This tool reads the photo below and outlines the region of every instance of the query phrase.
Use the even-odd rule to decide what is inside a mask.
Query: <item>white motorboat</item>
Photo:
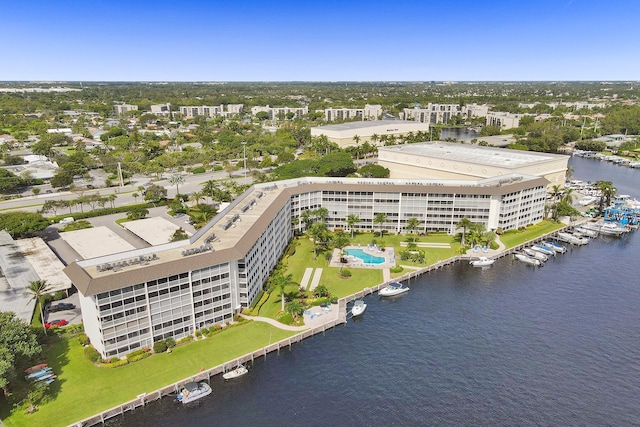
[[[353,317],[359,316],[363,314],[366,309],[367,305],[363,300],[356,300],[351,310],[351,313]]]
[[[239,365],[238,367],[234,369],[223,374],[223,378],[227,380],[232,379],[234,379],[246,374],[249,370],[243,365]]]
[[[546,247],[552,250],[557,253],[565,253],[567,250],[565,246],[559,244],[559,243],[551,241],[546,241],[542,243],[545,247]]]
[[[548,256],[555,256],[555,251],[541,244],[542,245],[535,245],[530,248],[535,251],[540,252]]]
[[[483,267],[492,265],[495,261],[495,260],[490,258],[484,257],[479,257],[479,258],[475,260],[471,260],[469,263],[475,267]]]
[[[564,242],[576,245],[584,245],[589,243],[589,238],[585,237],[579,237],[570,233],[564,232],[558,232],[556,236],[557,239]]]
[[[190,382],[185,384],[183,390],[177,395],[177,400],[185,404],[189,403],[211,394],[212,390],[210,386],[205,382]]]
[[[576,226],[574,229],[576,232],[581,234],[582,235],[592,238],[598,237],[599,231],[581,226]]]
[[[548,256],[540,252],[533,250],[529,248],[524,248],[523,251],[525,254],[531,257],[538,259],[543,262],[549,261],[548,260]]]
[[[515,256],[519,261],[535,266],[541,266],[544,264],[539,260],[537,259],[521,253],[516,253]]]
[[[604,235],[615,236],[620,236],[623,234],[629,232],[626,228],[614,223],[609,222],[605,222],[601,224],[600,233]]]
[[[405,285],[401,283],[397,282],[391,282],[384,288],[379,291],[379,296],[387,297],[399,295],[409,291],[409,288]]]

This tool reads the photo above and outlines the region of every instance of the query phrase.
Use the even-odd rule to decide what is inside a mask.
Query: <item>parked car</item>
[[[59,303],[57,304],[52,304],[49,308],[49,312],[56,312],[60,311],[67,310],[75,309],[77,307],[73,304],[69,303]]]
[[[65,319],[61,319],[59,320],[55,320],[50,322],[46,322],[44,326],[48,329],[52,327],[61,327],[67,325],[68,323]]]

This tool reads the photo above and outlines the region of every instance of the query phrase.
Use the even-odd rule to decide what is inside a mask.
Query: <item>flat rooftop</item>
[[[57,256],[40,237],[30,238],[17,240],[16,243],[26,258],[27,258],[39,277],[46,281],[52,292],[63,291],[71,288],[71,282],[67,276],[63,273],[64,265]]]
[[[161,217],[152,217],[133,221],[123,222],[122,225],[125,229],[133,233],[151,245],[158,245],[166,243],[170,241],[174,233],[181,227]],[[186,216],[184,217],[188,219],[190,217]],[[185,231],[185,233],[190,234]]]
[[[319,126],[314,129],[326,130],[341,131],[363,129],[383,126],[414,125],[422,124],[420,122],[403,120],[372,120],[368,121],[363,121],[349,122],[340,124]]]
[[[530,165],[553,161],[565,156],[554,154],[515,150],[466,144],[461,144],[442,142],[430,142],[400,145],[396,146],[380,147],[378,151],[387,151],[446,160],[480,164],[506,168],[517,168]]]
[[[35,300],[25,292],[31,281],[41,280],[37,273],[13,239],[5,230],[0,230],[0,311],[10,311],[15,313],[18,318],[25,321],[30,324],[35,306]]]
[[[89,259],[121,252],[126,252],[135,249],[135,247],[120,237],[115,233],[105,226],[60,233],[60,237],[66,242],[84,259]]]

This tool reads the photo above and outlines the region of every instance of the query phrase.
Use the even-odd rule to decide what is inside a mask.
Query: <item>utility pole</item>
[[[118,177],[120,185],[120,187],[124,187],[123,174],[122,176],[121,162],[118,162]]]

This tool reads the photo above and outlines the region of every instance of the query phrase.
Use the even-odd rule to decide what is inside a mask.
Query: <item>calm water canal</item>
[[[215,377],[212,381],[214,393],[190,408],[165,399],[108,422],[113,426],[249,426],[387,426],[391,425],[434,426],[631,426],[640,424],[640,309],[639,257],[640,235],[639,231],[620,239],[601,238],[549,261],[545,267],[536,269],[504,257],[488,269],[477,269],[461,263],[428,275],[410,284],[411,291],[398,299],[384,300],[371,296],[365,299],[369,305],[363,318],[310,339],[289,350],[256,361],[249,374],[231,383]],[[578,158],[570,160],[578,180],[611,179],[621,192],[640,197],[640,171]]]

